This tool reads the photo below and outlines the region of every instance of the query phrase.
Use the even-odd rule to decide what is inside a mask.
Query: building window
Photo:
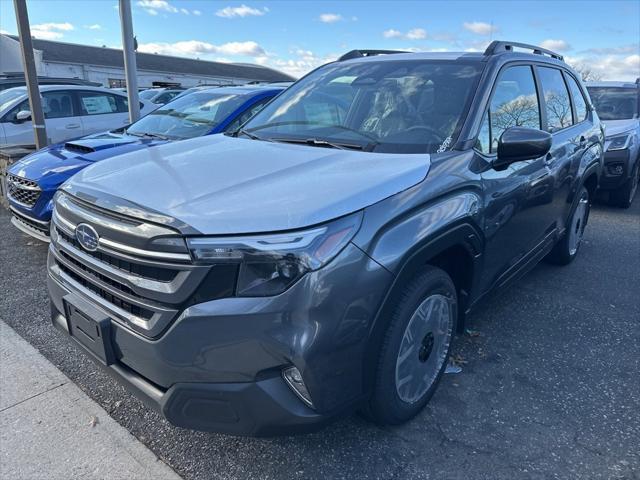
[[[124,79],[119,79],[109,78],[108,80],[109,88],[126,88],[126,80]]]

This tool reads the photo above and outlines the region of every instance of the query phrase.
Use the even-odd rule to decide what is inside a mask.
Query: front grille
[[[153,312],[149,310],[133,304],[114,295],[103,289],[79,275],[62,263],[57,261],[58,268],[63,272],[83,287],[91,291],[108,302],[125,311],[140,318],[151,319],[153,315]]]
[[[165,282],[169,282],[173,280],[177,274],[176,270],[154,266],[135,263],[98,251],[85,251],[80,245],[75,237],[68,234],[59,228],[56,228],[56,232],[66,242],[78,249],[102,262],[106,263],[125,272],[146,278]]]
[[[41,194],[41,190],[36,182],[9,173],[7,181],[7,193],[10,198],[11,199],[29,208],[33,207]]]
[[[96,279],[120,291],[125,294],[140,299],[144,298],[138,295],[125,285],[119,282],[115,281],[108,277],[90,268],[63,251],[58,252],[70,263]],[[60,265],[63,265],[59,262]]]
[[[177,237],[177,232],[169,227],[156,223],[132,220],[113,211],[106,211],[61,192],[57,197],[52,219],[52,241],[49,261],[50,273],[54,278],[57,274],[68,289],[77,291],[108,312],[113,320],[149,338],[156,338],[165,330],[181,311],[193,304],[233,296],[238,269],[237,265],[196,265],[191,262],[188,252],[149,250],[149,245],[156,246],[152,240],[158,238]],[[84,249],[75,237],[75,228],[84,222],[95,228],[99,237],[97,250],[92,252]]]

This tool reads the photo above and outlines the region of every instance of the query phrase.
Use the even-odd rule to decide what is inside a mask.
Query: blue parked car
[[[284,90],[284,86],[254,86],[246,86],[214,88],[193,93],[172,101],[130,125],[116,130],[91,135],[44,148],[20,160],[9,169],[7,181],[8,200],[13,217],[12,222],[18,229],[42,241],[49,241],[49,224],[51,217],[53,196],[60,185],[80,170],[93,163],[126,153],[173,141],[236,130],[275,96]]]

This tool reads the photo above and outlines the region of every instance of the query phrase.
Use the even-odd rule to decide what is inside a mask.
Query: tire
[[[587,224],[590,210],[591,202],[589,191],[583,186],[578,193],[576,204],[572,207],[572,211],[564,233],[548,256],[546,260],[558,265],[567,265],[575,259],[579,250],[583,236],[585,228]]]
[[[637,191],[640,178],[640,159],[636,161],[634,169],[630,177],[623,186],[610,192],[610,204],[626,209],[630,207]]]
[[[450,277],[442,270],[428,265],[425,270],[410,281],[394,308],[390,323],[384,337],[380,353],[372,395],[364,411],[368,418],[379,424],[393,425],[408,421],[421,411],[433,395],[448,363],[457,317],[457,296],[455,287]]]

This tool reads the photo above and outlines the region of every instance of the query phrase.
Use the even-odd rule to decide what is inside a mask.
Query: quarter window
[[[574,123],[578,123],[584,121],[587,116],[587,109],[585,100],[581,90],[578,85],[576,81],[573,77],[569,75],[565,75],[574,104],[576,113],[576,119],[574,119]]]
[[[531,66],[514,66],[506,69],[500,76],[497,82],[493,96],[489,106],[488,115],[485,119],[481,130],[480,137],[484,136],[484,140],[479,138],[479,148],[485,153],[496,153],[498,142],[503,132],[509,128],[518,126],[539,129],[541,128],[540,117],[540,108]]]
[[[539,67],[538,70],[544,96],[546,108],[547,124],[548,130],[551,132],[565,128],[572,124],[572,115],[570,99],[561,71],[555,68],[543,67]]]

